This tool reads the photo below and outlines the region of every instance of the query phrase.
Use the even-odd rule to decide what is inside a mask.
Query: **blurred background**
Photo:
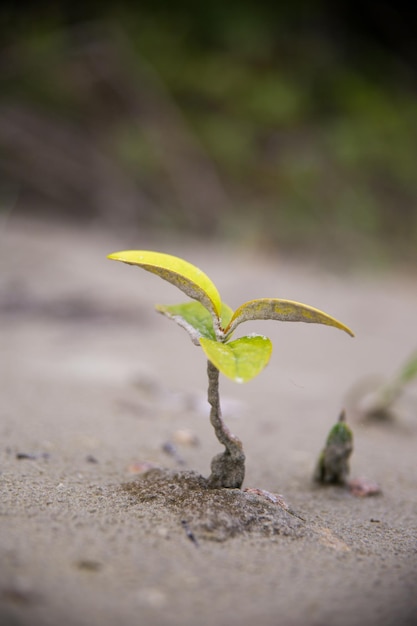
[[[417,43],[414,12],[402,2],[295,0],[291,2],[257,2],[253,0],[211,0],[207,2],[147,0],[132,2],[18,2],[2,0],[0,11],[0,206],[4,216],[12,212],[51,219],[68,219],[105,228],[145,228],[228,240],[249,246],[336,259],[348,264],[360,260],[374,263],[413,262],[417,256]]]

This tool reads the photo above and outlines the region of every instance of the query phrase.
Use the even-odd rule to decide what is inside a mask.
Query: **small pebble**
[[[47,459],[50,457],[49,453],[44,452],[44,453],[35,454],[31,453],[27,453],[19,452],[20,453],[16,453],[16,459],[21,460],[32,460],[43,459]]]
[[[348,484],[349,491],[356,497],[367,497],[372,496],[379,495],[383,492],[380,487],[376,482],[369,480],[365,478],[357,478],[349,481]]]
[[[173,433],[173,441],[178,444],[186,446],[198,446],[200,442],[197,436],[191,430],[187,429],[179,429]]]
[[[102,564],[97,561],[86,559],[82,559],[82,560],[77,561],[76,566],[78,569],[92,572],[96,572],[100,570],[102,568]]]
[[[136,462],[132,462],[132,463],[128,465],[127,471],[131,474],[141,474],[145,473],[151,469],[158,467],[157,465],[151,462],[145,461],[138,461]]]
[[[170,441],[166,442],[162,445],[162,449],[165,453],[174,458],[176,462],[180,465],[186,465],[185,461],[178,453],[175,446]]]

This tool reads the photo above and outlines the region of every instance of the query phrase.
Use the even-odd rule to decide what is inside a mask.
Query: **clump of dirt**
[[[132,501],[145,506],[150,506],[156,515],[160,506],[165,513],[170,512],[175,519],[187,524],[196,538],[218,541],[223,541],[243,533],[253,533],[263,536],[281,535],[293,538],[303,537],[306,533],[306,525],[304,521],[279,503],[274,502],[253,491],[245,492],[238,489],[213,489],[208,487],[208,480],[195,472],[187,471],[172,471],[153,467],[134,481],[122,485],[122,489],[130,495]]]

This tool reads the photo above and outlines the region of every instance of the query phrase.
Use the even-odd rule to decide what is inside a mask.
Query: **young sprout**
[[[405,391],[406,387],[417,377],[417,351],[415,351],[407,360],[398,372],[393,376],[391,380],[380,386],[374,391],[367,394],[360,400],[358,408],[360,416],[365,419],[377,419],[383,421],[391,418],[393,413],[393,407],[395,403]]]
[[[335,327],[353,336],[353,332],[349,328],[326,313],[307,305],[292,301],[274,298],[252,300],[243,304],[235,311],[222,302],[218,290],[208,276],[195,266],[180,258],[159,252],[130,250],[109,254],[110,259],[138,266],[161,277],[177,287],[193,300],[179,305],[157,305],[156,310],[176,323],[187,331],[193,343],[203,349],[208,361],[208,401],[211,407],[210,420],[219,441],[226,450],[213,458],[211,465],[211,474],[207,482],[211,488],[240,488],[244,480],[245,458],[241,441],[231,433],[222,419],[219,394],[219,372],[238,383],[247,382],[260,373],[268,363],[272,350],[272,342],[264,335],[252,334],[232,340],[233,333],[242,322],[253,320],[293,321],[322,324]]]
[[[351,429],[346,425],[345,411],[342,411],[337,422],[332,428],[327,438],[325,446],[320,455],[318,461],[314,476],[315,481],[324,484],[330,484],[345,485],[349,474],[349,458],[353,450],[353,435]]]

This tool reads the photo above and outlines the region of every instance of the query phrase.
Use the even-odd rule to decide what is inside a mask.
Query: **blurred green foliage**
[[[137,65],[151,72],[168,99],[177,107],[191,132],[213,161],[235,208],[218,218],[218,229],[238,238],[252,239],[273,246],[278,244],[296,249],[317,247],[342,254],[391,249],[412,257],[417,248],[417,105],[413,76],[391,50],[362,34],[348,46],[350,31],[345,33],[326,2],[295,2],[293,7],[245,2],[193,4],[183,0],[172,8],[161,2],[102,7],[98,16],[96,6],[91,16],[123,30],[131,43]],[[58,11],[19,25],[13,45],[19,47],[19,59],[30,59],[30,71],[23,74],[6,73],[2,80],[3,99],[24,99],[55,113],[82,122],[90,106],[88,90],[74,89],[74,81],[83,81],[68,61],[68,48],[75,34]],[[124,166],[141,180],[157,181],[162,164],[148,135],[122,118],[112,127],[114,149]]]

